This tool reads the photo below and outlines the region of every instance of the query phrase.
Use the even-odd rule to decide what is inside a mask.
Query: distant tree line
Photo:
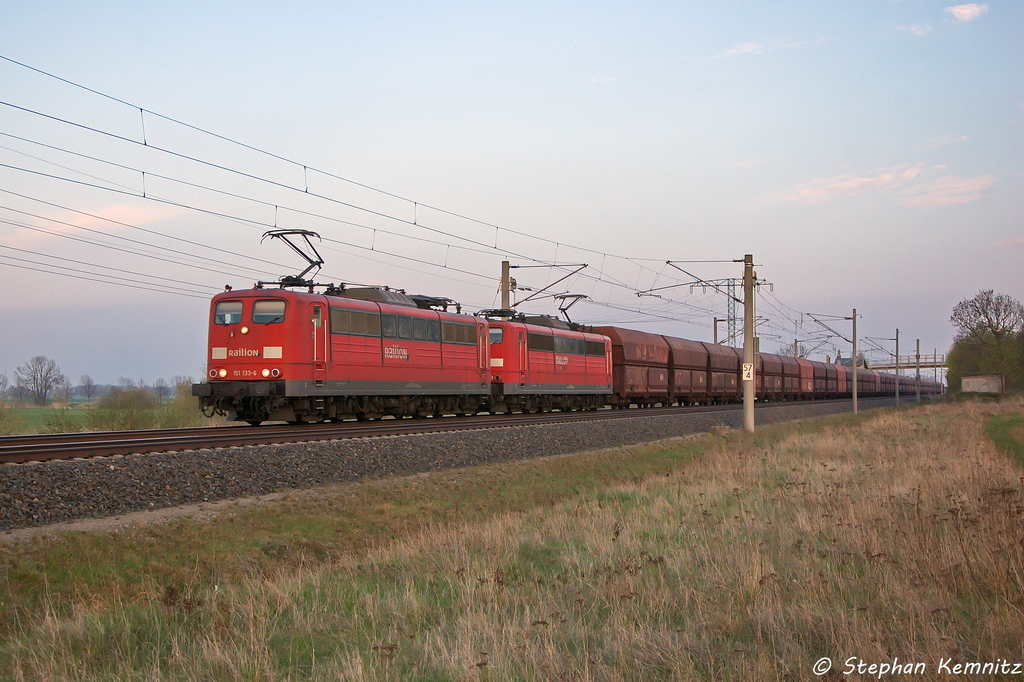
[[[953,389],[959,389],[962,377],[984,375],[1004,375],[1006,390],[1024,391],[1024,305],[1006,294],[995,294],[993,290],[984,290],[971,299],[963,300],[955,306],[950,320],[956,331],[953,345],[947,357],[949,386]]]
[[[157,379],[152,386],[147,386],[144,380],[121,377],[116,387],[98,384],[87,374],[81,376],[77,385],[73,385],[55,361],[44,356],[35,356],[14,370],[13,381],[5,374],[0,374],[0,402],[10,401],[44,406],[54,403],[67,406],[74,397],[82,397],[89,402],[116,389],[135,389],[151,395],[160,404],[171,398],[179,386],[189,378],[175,376],[170,383],[162,378]]]

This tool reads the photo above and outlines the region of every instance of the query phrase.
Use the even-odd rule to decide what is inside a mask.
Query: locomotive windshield
[[[491,327],[489,330],[489,339],[491,344],[501,344],[503,340],[503,328],[497,327]]]
[[[285,314],[285,301],[279,300],[266,300],[256,301],[253,306],[252,321],[255,324],[273,324],[283,322]]]
[[[218,325],[227,325],[240,323],[242,319],[242,315],[243,305],[241,301],[222,301],[217,304],[215,311],[214,323]]]

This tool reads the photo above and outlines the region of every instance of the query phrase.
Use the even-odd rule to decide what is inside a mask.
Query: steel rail
[[[236,426],[56,434],[40,434],[0,437],[0,463],[19,463],[104,456],[162,452],[375,437],[550,424],[590,420],[623,419],[678,415],[698,412],[709,413],[740,410],[742,406],[737,404],[639,409],[554,412],[527,414],[381,420],[370,422],[348,421],[298,425]],[[757,407],[800,406],[801,401],[762,404]]]

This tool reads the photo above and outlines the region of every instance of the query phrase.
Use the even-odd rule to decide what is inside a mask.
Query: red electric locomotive
[[[544,316],[526,316],[508,311],[486,311],[490,332],[490,364],[492,372],[492,412],[526,412],[575,409],[596,409],[608,403],[612,392],[611,340],[604,335],[583,332],[558,319]]]
[[[192,386],[204,410],[255,423],[270,419],[294,422],[352,418],[369,419],[385,415],[420,417],[445,413],[466,414],[483,409],[490,397],[487,321],[447,311],[446,300],[409,296],[400,291],[372,288],[347,289],[330,287],[322,294],[259,287],[249,290],[224,292],[214,297],[210,309],[208,382]]]

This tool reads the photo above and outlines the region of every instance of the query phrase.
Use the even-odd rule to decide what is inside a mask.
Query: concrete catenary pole
[[[858,365],[859,361],[858,356],[857,319],[857,311],[853,308],[852,315],[852,340],[853,344],[852,379],[853,386],[852,388],[853,410],[854,415],[858,413]]]
[[[714,344],[717,345],[719,344],[718,324],[720,319],[714,316]]]
[[[921,403],[921,383],[920,360],[920,339],[916,339],[916,369],[915,386],[916,402]]]
[[[501,291],[501,310],[508,310],[511,308],[510,295],[510,261],[502,261],[501,268],[501,283],[500,287]]]
[[[751,253],[744,256],[744,275],[743,279],[744,299],[744,336],[742,381],[743,379],[743,398],[744,430],[753,434],[755,427],[754,411],[755,389],[755,369],[756,365],[754,331],[755,327],[754,285],[755,274],[753,268],[753,257]]]
[[[899,328],[896,329],[895,344],[896,344],[895,363],[896,381],[895,388],[895,402],[897,408],[899,405],[899,389],[900,375],[899,352]]]

